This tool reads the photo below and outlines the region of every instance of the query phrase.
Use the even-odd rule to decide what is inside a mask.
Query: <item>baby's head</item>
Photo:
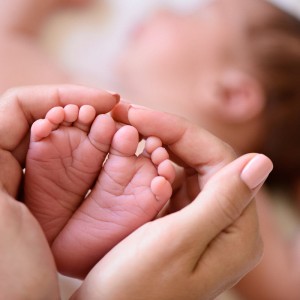
[[[178,15],[167,12],[156,14],[135,32],[119,65],[120,80],[124,88],[124,94],[132,100],[148,106],[179,114],[205,127],[231,144],[240,152],[262,151],[270,155],[278,169],[286,178],[300,169],[300,138],[297,130],[300,126],[300,22],[292,17],[263,0],[216,0],[190,15]]]

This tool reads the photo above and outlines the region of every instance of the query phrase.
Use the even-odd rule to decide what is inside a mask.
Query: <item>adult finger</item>
[[[36,120],[44,117],[48,110],[56,106],[64,106],[68,104],[75,104],[80,106],[88,104],[93,106],[98,113],[107,113],[114,107],[119,100],[119,95],[96,89],[73,85],[62,85],[60,86],[31,86],[13,89],[6,92],[0,99],[0,148],[11,151],[21,142],[26,135],[32,123]]]
[[[233,160],[236,156],[231,147],[216,137],[200,127],[191,123],[184,119],[177,116],[161,112],[151,110],[141,107],[131,106],[126,103],[121,103],[113,110],[113,117],[117,120],[124,123],[129,123],[138,129],[141,134],[145,136],[155,136],[161,139],[164,144],[178,157],[185,163],[202,175],[202,184],[218,170]]]
[[[181,245],[180,251],[190,254],[186,256],[187,262],[187,267],[190,263],[190,269],[196,270],[200,257],[202,261],[203,255],[208,250],[212,251],[215,244],[219,243],[224,245],[226,237],[232,243],[241,241],[241,236],[245,236],[245,230],[243,221],[246,217],[247,220],[252,219],[252,229],[257,224],[255,209],[252,208],[248,209],[249,204],[254,197],[273,168],[272,162],[266,157],[260,154],[248,154],[239,158],[225,167],[212,177],[207,183],[196,199],[189,205],[180,211],[174,214],[169,216],[167,226],[171,229],[176,223],[176,227],[178,238],[177,243]],[[252,237],[257,238],[258,230],[255,237],[253,234],[247,237],[248,241],[245,245],[251,246]],[[218,256],[223,256],[225,252],[221,252]],[[232,230],[227,230],[232,226]],[[168,241],[169,246],[172,241]],[[221,242],[217,240],[220,238]]]

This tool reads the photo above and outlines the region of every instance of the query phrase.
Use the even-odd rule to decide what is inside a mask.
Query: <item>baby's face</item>
[[[145,22],[133,32],[127,48],[123,51],[123,55],[118,69],[125,96],[138,103],[182,115],[195,121],[202,120],[208,116],[206,101],[210,99],[215,92],[211,84],[225,64],[226,49],[232,38],[230,30],[222,16],[222,1],[213,1],[208,5],[189,15],[179,15],[169,12],[160,12]]]

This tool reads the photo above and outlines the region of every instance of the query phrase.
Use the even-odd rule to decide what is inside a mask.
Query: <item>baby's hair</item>
[[[266,109],[265,113],[267,126],[265,142],[261,151],[270,156],[274,163],[275,167],[272,178],[274,182],[286,184],[294,183],[300,176],[300,65],[300,21],[284,12],[268,4],[264,3],[269,9],[264,18],[250,20],[246,30],[250,52],[250,58],[254,63],[254,68],[263,85],[267,101]]]

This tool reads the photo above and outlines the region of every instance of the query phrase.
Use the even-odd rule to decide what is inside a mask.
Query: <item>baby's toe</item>
[[[158,148],[162,147],[162,142],[159,138],[155,137],[150,137],[146,139],[145,149],[147,153],[152,154],[154,150],[156,150]]]
[[[139,134],[137,130],[133,127],[128,125],[120,128],[114,135],[111,147],[110,153],[115,155],[124,156],[126,157],[135,155],[139,141]]]
[[[96,149],[106,154],[109,150],[112,142],[113,137],[116,131],[116,125],[113,119],[108,115],[98,115],[94,121],[91,127],[90,131],[88,135],[89,140],[93,145]],[[89,114],[90,112],[86,111],[85,113]]]
[[[75,122],[77,120],[79,113],[79,108],[78,106],[73,104],[69,104],[64,107],[64,119],[62,125],[67,126],[71,126],[73,122]]]
[[[46,115],[45,119],[46,119],[52,123],[53,124],[52,129],[53,130],[55,130],[59,125],[60,124],[64,121],[65,114],[64,109],[63,107],[55,107],[51,109],[50,109]]]
[[[74,126],[86,132],[88,132],[90,129],[91,125],[94,120],[96,116],[96,112],[95,108],[89,105],[82,105],[84,106],[80,107],[77,120],[73,125]]]
[[[157,165],[161,164],[164,161],[168,159],[169,159],[169,155],[165,148],[161,147],[159,147],[153,151],[151,155],[151,159],[154,164]]]
[[[161,176],[165,177],[171,184],[174,182],[176,174],[175,169],[172,163],[168,158],[167,160],[165,160],[161,163],[158,166],[158,174]]]
[[[172,187],[170,182],[165,178],[161,176],[158,176],[154,178],[151,183],[151,190],[152,192],[155,196],[158,201],[160,201],[162,206],[169,200],[172,194]]]
[[[53,125],[49,120],[45,119],[41,119],[36,121],[32,124],[31,131],[31,135],[30,137],[32,142],[37,142],[48,136],[49,136],[52,131]]]

